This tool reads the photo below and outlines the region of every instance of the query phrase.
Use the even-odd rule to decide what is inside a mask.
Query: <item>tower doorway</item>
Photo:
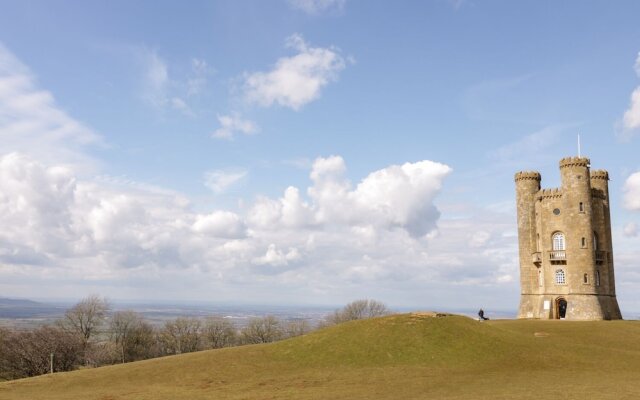
[[[563,319],[566,317],[567,305],[567,301],[563,298],[558,298],[556,301],[556,319]]]

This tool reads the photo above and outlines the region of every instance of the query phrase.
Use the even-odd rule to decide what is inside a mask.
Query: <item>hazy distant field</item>
[[[283,342],[200,352],[122,365],[45,376],[0,384],[0,399],[345,399],[640,399],[640,321],[604,321],[592,322],[508,320],[481,322],[458,316],[432,317],[426,314],[406,314],[342,324]]]
[[[224,305],[191,304],[131,303],[117,302],[111,305],[112,311],[125,310],[133,310],[140,314],[147,321],[156,326],[162,326],[166,321],[181,317],[206,317],[213,316],[226,318],[234,322],[235,326],[242,327],[250,318],[268,315],[273,315],[284,321],[299,319],[303,319],[314,325],[335,309],[330,307],[276,306]],[[65,310],[74,304],[55,303],[55,304],[23,300],[0,298],[0,327],[7,327],[21,329],[31,329],[46,324],[50,324],[64,315]]]

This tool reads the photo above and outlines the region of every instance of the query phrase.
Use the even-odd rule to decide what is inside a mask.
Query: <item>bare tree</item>
[[[78,303],[66,311],[64,318],[61,322],[62,326],[69,331],[79,335],[82,340],[83,346],[83,356],[86,364],[90,364],[90,357],[89,353],[90,341],[95,335],[97,331],[104,323],[109,309],[109,305],[106,299],[102,298],[97,295],[91,295]]]
[[[209,348],[219,348],[228,347],[236,345],[238,336],[237,329],[233,323],[222,318],[208,318],[205,322],[203,329],[203,335],[208,344]]]
[[[241,331],[242,342],[246,344],[268,343],[271,342],[276,341],[282,338],[283,334],[280,321],[274,316],[269,315],[261,318],[252,318],[249,322]]]
[[[51,355],[53,355],[53,368],[55,372],[72,370],[78,365],[81,359],[82,347],[82,340],[76,335],[58,327],[44,326],[31,331],[3,333],[0,345],[0,376],[7,379],[13,379],[40,375],[50,372],[51,364]]]
[[[194,318],[178,318],[174,320],[167,322],[158,337],[160,343],[164,354],[177,354],[191,352],[198,350],[200,343],[201,335],[200,328],[201,326],[200,321]]]
[[[153,327],[143,320],[142,316],[134,311],[116,311],[112,316],[110,322],[110,328],[111,340],[116,347],[119,354],[119,358],[122,363],[151,357],[153,355],[154,339]]]
[[[334,312],[334,313],[327,317],[327,322],[330,324],[336,324],[348,321],[378,317],[386,315],[390,313],[385,304],[374,300],[363,299],[354,301],[348,304],[341,309]]]
[[[295,320],[289,321],[285,324],[284,329],[284,336],[287,338],[299,336],[303,335],[311,331],[312,328],[308,321],[303,319],[298,319],[300,320]]]

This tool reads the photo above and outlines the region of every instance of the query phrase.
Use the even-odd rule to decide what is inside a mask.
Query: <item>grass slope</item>
[[[480,322],[459,316],[433,317],[428,314],[404,314],[370,320],[350,322],[278,343],[207,351],[140,362],[0,383],[0,399],[96,399],[105,400],[130,399],[553,399],[640,399],[640,322],[630,321],[587,322],[510,320]]]

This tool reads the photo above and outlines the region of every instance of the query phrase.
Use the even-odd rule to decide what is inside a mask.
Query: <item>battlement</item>
[[[586,157],[567,157],[560,160],[559,165],[560,169],[567,167],[589,167],[590,163],[590,159]]]
[[[534,180],[539,182],[541,180],[541,176],[539,172],[533,171],[522,171],[515,174],[515,180],[516,182],[524,180]]]
[[[608,181],[609,179],[609,175],[607,171],[605,170],[594,170],[590,172],[590,178],[591,180],[596,179],[600,179]]]
[[[562,190],[559,188],[550,188],[548,189],[542,189],[537,192],[536,197],[539,201],[545,198],[561,198],[562,196]]]

